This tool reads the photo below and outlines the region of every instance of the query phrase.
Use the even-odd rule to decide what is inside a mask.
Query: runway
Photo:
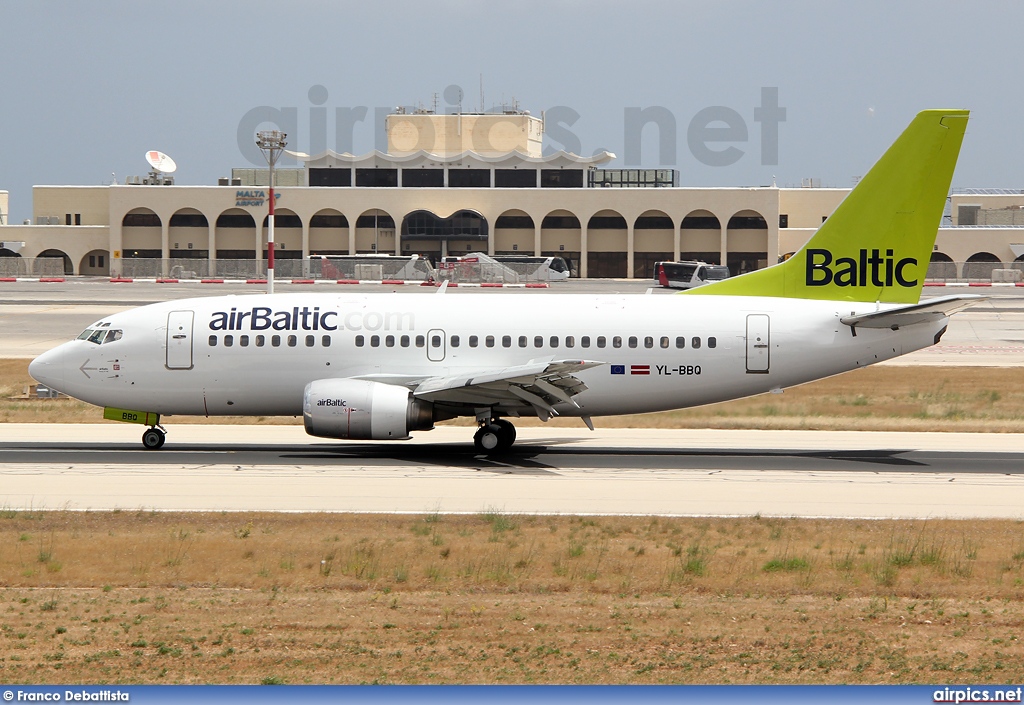
[[[0,504],[6,509],[387,512],[410,513],[475,513],[489,511],[534,514],[747,515],[855,518],[1024,518],[1024,434],[985,434],[609,429],[522,428],[512,454],[495,460],[473,452],[469,427],[444,427],[398,444],[327,442],[307,436],[300,426],[256,426],[172,425],[163,451],[142,451],[139,426],[0,424]]]

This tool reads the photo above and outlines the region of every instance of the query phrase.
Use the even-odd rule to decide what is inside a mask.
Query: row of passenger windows
[[[551,336],[546,340],[540,335],[532,337],[532,347],[537,348],[549,347],[556,348],[563,346],[567,348],[589,348],[593,345],[598,348],[607,348],[610,340],[605,336],[582,336],[578,339],[574,336]],[[377,335],[368,336],[357,335],[354,340],[356,347],[365,347],[368,341],[370,347],[394,347],[398,345],[406,349],[414,344],[418,349],[426,346],[426,337],[422,335],[411,336]],[[270,347],[298,347],[299,335],[269,335]],[[673,346],[673,339],[668,336],[647,336],[642,339],[643,348],[659,347],[666,349]],[[622,348],[624,342],[627,348],[640,348],[641,340],[636,336],[612,336],[609,343],[612,348]],[[237,337],[237,346],[248,347],[251,343],[256,347],[265,347],[269,338],[261,334],[253,336],[243,334]],[[675,336],[674,347],[678,349],[690,348],[697,349],[702,348],[703,340],[700,336],[691,337]],[[222,341],[223,347],[233,347],[236,342],[234,335],[226,334],[220,342],[218,335],[209,335],[209,347],[215,347]],[[303,340],[305,347],[316,347],[317,335],[304,335]],[[431,335],[431,348],[440,348],[444,343],[442,335]],[[531,337],[523,335],[516,340],[518,348],[530,347]],[[460,335],[450,335],[449,346],[456,349],[463,344]],[[489,334],[483,338],[484,346],[490,348],[496,347],[497,338]],[[501,348],[513,348],[513,336],[506,335],[501,337]],[[470,335],[467,340],[468,346],[472,348],[480,347],[481,339],[476,335]],[[328,335],[322,335],[319,342],[322,347],[330,347],[333,339]],[[706,341],[707,348],[717,348],[717,337],[708,337]]]
[[[605,336],[598,336],[594,339],[589,336],[583,336],[578,339],[574,336],[551,336],[546,341],[547,347],[557,348],[563,345],[567,348],[575,348],[578,342],[580,348],[590,348],[593,342],[597,348],[608,348],[609,339]],[[380,347],[382,340],[386,347],[394,347],[397,341],[401,347],[409,347],[411,339],[407,334],[399,337],[391,335],[384,336],[374,335],[369,337],[369,347]],[[653,336],[645,336],[642,341],[645,348],[670,348],[673,344],[672,338],[668,336],[657,338]],[[636,336],[631,336],[625,339],[628,348],[639,348],[641,340]],[[483,346],[490,348],[496,347],[497,338],[492,335],[483,337]],[[545,337],[537,335],[532,337],[532,347],[537,348],[545,347]],[[480,347],[481,341],[480,336],[472,335],[467,338],[468,346],[472,348]],[[675,347],[680,349],[687,348],[687,337],[678,335],[674,340]],[[689,339],[689,348],[698,349],[702,347],[702,337],[695,336]],[[513,347],[513,336],[506,335],[501,337],[501,347],[508,348]],[[530,336],[518,336],[517,345],[521,348],[530,347]],[[460,335],[450,335],[449,347],[458,348],[462,343]],[[620,336],[613,336],[610,340],[612,348],[622,348],[624,339]],[[432,335],[431,348],[440,348],[443,342],[441,335]],[[356,347],[364,347],[367,342],[366,336],[356,335],[355,340]],[[419,335],[415,337],[415,347],[423,347],[425,343],[424,336]],[[706,342],[709,348],[717,348],[717,338],[709,337]]]
[[[276,334],[268,337],[271,347],[280,347],[283,343],[289,347],[297,347],[299,343],[299,336],[293,335],[282,336]],[[268,338],[262,334],[251,337],[243,334],[238,336],[237,342],[240,347],[248,347],[251,341],[257,347],[265,347]],[[233,347],[235,343],[235,336],[228,334],[223,336],[223,347]],[[304,335],[304,347],[314,347],[316,343],[316,335]],[[330,335],[323,335],[320,339],[321,347],[330,347],[332,341]],[[209,335],[209,347],[216,347],[218,343],[218,335]]]

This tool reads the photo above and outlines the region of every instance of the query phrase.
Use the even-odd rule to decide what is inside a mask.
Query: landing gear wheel
[[[505,452],[512,446],[516,438],[516,431],[514,425],[503,419],[497,419],[480,427],[474,437],[474,443],[477,451],[489,454],[497,454]]]
[[[154,427],[145,431],[142,438],[142,442],[146,450],[155,450],[160,448],[164,445],[166,438],[166,434],[160,429]]]
[[[512,423],[504,419],[498,419],[493,423],[502,429],[502,434],[503,438],[500,447],[502,451],[507,450],[514,444],[517,435],[515,427]]]
[[[474,443],[477,450],[486,453],[491,453],[500,452],[504,434],[502,428],[496,424],[492,423],[480,427],[474,436]]]

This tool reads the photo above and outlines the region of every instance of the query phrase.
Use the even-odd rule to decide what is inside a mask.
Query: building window
[[[495,187],[502,188],[533,188],[537,186],[537,172],[533,169],[495,169]]]
[[[788,228],[788,214],[779,214],[779,229]]]
[[[583,188],[583,170],[571,169],[541,169],[541,187],[546,188]]]
[[[373,168],[356,168],[356,187],[397,187],[398,183],[398,170],[383,168],[379,169]]]
[[[448,169],[448,186],[455,188],[489,188],[491,184],[489,169]]]
[[[315,187],[348,187],[352,185],[351,169],[346,167],[341,168],[309,168],[309,185]]]
[[[402,169],[402,187],[434,187],[439,188],[444,186],[444,169]]]

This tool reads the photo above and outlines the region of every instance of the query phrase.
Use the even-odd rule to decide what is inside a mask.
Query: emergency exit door
[[[193,365],[193,325],[194,311],[173,311],[168,313],[166,348],[166,367],[170,369],[191,369]]]
[[[769,370],[770,346],[770,320],[768,314],[749,314],[747,318],[746,339],[746,373],[761,374],[767,374]]]

